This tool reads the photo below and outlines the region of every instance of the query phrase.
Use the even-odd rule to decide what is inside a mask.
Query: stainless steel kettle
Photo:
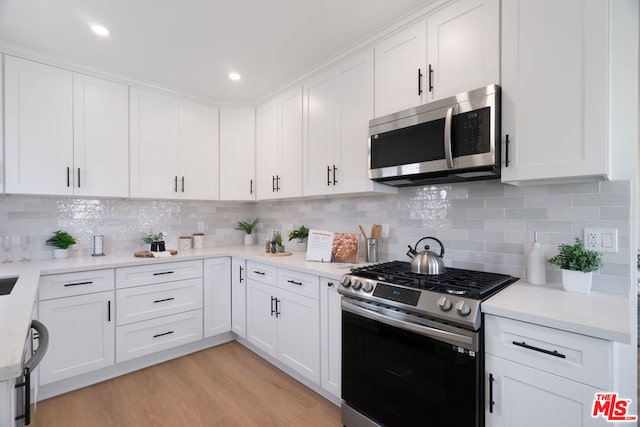
[[[433,237],[424,237],[417,242],[414,248],[408,245],[409,250],[408,250],[407,254],[411,259],[412,272],[419,274],[431,275],[435,275],[443,273],[445,269],[443,260],[444,252],[444,246],[441,241]],[[430,249],[429,245],[425,245],[425,251],[418,252],[418,244],[427,238],[436,241],[440,246],[441,250],[439,255],[429,250]]]

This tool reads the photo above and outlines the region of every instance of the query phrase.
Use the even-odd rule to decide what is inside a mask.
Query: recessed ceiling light
[[[238,81],[241,79],[241,75],[239,73],[235,72],[230,72],[228,75],[229,79],[233,81]]]
[[[105,27],[99,24],[91,23],[89,25],[92,31],[96,34],[103,37],[106,37],[110,35],[110,30]]]

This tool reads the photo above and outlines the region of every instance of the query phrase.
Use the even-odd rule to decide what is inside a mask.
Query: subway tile
[[[548,186],[549,194],[567,194],[590,193],[597,193],[601,190],[598,182],[587,182],[589,183],[565,184],[554,184]]]
[[[523,244],[519,243],[505,243],[487,242],[485,245],[486,251],[507,254],[524,254]]]
[[[524,208],[524,197],[505,197],[503,198],[490,198],[486,199],[485,204],[486,208]]]
[[[514,219],[537,220],[543,220],[547,219],[547,210],[544,208],[526,208],[524,209],[505,209],[505,219]]]
[[[483,219],[492,219],[503,220],[505,217],[505,209],[476,209],[468,211],[468,219],[476,220]]]
[[[629,194],[625,193],[602,193],[600,194],[576,194],[572,195],[572,202],[574,207],[585,206],[629,206]]]
[[[599,219],[600,215],[600,207],[588,206],[586,207],[551,207],[547,209],[547,218],[550,220],[569,220],[573,221],[578,220],[582,220]]]
[[[525,208],[539,208],[562,207],[571,207],[571,199],[565,195],[530,195],[525,197]]]
[[[602,181],[599,183],[600,189],[600,193],[628,193],[630,189],[630,180],[616,180],[614,181]]]
[[[459,209],[484,209],[485,205],[484,199],[456,199],[451,201],[450,205],[452,210]]]
[[[600,220],[628,220],[630,214],[628,206],[624,207],[600,207]]]

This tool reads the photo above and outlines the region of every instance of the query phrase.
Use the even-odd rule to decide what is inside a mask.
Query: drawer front
[[[302,295],[318,300],[319,298],[319,276],[299,272],[281,268],[278,271],[278,287]]]
[[[102,270],[96,270],[71,273],[57,274],[41,276],[39,280],[39,300],[44,300],[113,290],[114,288],[114,269],[104,269]]]
[[[116,362],[118,363],[188,343],[203,339],[203,324],[202,309],[192,311],[116,327]]]
[[[611,389],[611,363],[612,343],[608,341],[560,330],[491,315],[486,315],[484,324],[485,330],[485,352],[528,366],[605,390]]]
[[[121,268],[116,269],[116,287],[119,289],[136,286],[170,282],[180,280],[190,279],[202,277],[203,269],[201,260],[172,262]]]
[[[276,287],[277,281],[277,271],[276,267],[265,264],[249,261],[247,264],[247,277],[250,279],[271,285]]]
[[[117,325],[122,325],[154,318],[202,308],[203,304],[203,278],[196,278],[182,281],[134,287],[118,290],[116,299]]]

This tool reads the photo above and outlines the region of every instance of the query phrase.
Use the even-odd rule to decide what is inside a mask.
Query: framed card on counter
[[[306,261],[311,261],[349,263],[357,263],[359,244],[359,235],[348,233],[334,233],[329,231],[319,230],[310,230],[307,241]]]

